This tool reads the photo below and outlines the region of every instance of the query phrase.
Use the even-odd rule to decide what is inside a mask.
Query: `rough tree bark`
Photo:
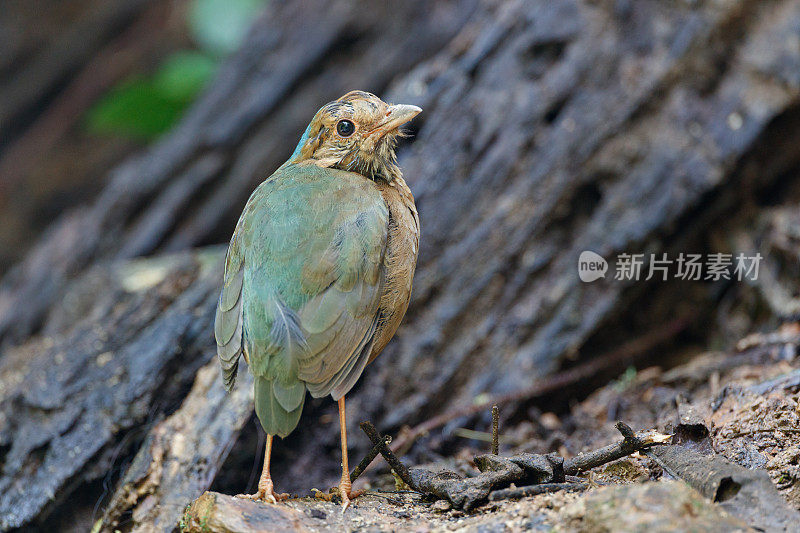
[[[792,0],[673,3],[577,0],[362,3],[338,0],[273,3],[213,85],[168,137],[110,172],[108,184],[93,204],[62,216],[0,284],[0,451],[4,473],[0,485],[0,530],[47,519],[54,509],[62,510],[71,492],[107,475],[121,455],[137,457],[117,487],[105,519],[108,527],[124,518],[145,531],[179,518],[181,508],[210,485],[250,410],[248,393],[225,396],[210,370],[197,371],[213,357],[211,323],[222,249],[184,250],[226,241],[251,188],[283,161],[319,105],[353,88],[372,90],[391,100],[423,107],[413,144],[401,148],[400,163],[418,201],[423,235],[413,298],[406,324],[381,358],[368,369],[349,401],[352,415],[388,429],[416,423],[486,392],[511,392],[558,368],[567,356],[594,353],[586,341],[604,336],[609,323],[631,315],[627,307],[657,290],[607,279],[584,285],[575,274],[578,253],[589,248],[609,258],[621,251],[661,252],[678,242],[701,238],[724,218],[742,214],[748,193],[796,180],[800,157],[800,56],[796,35],[800,6]],[[339,433],[335,424],[316,423],[331,406],[312,401],[288,452],[279,444],[275,474],[281,489],[295,490],[334,481],[338,458],[327,455]],[[652,324],[681,308],[680,293],[661,293],[660,303],[640,310]],[[709,288],[700,303],[711,307],[716,296]],[[621,327],[614,338],[623,339],[634,333]],[[175,451],[175,437],[192,455]],[[187,425],[187,417],[209,422]],[[185,467],[203,461],[200,471]]]

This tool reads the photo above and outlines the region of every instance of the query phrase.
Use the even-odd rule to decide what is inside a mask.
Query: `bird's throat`
[[[358,173],[374,181],[383,181],[390,182],[402,175],[397,163],[395,151],[397,134],[389,133],[379,140],[372,149],[360,149],[350,152],[334,166],[340,169]]]

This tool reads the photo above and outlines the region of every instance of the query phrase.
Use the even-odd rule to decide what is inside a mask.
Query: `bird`
[[[368,366],[383,350],[397,330],[409,304],[419,248],[420,223],[412,192],[403,178],[395,153],[398,138],[404,135],[400,128],[422,111],[416,105],[388,104],[370,92],[352,91],[318,109],[288,160],[255,188],[245,206],[231,238],[224,263],[223,283],[216,310],[214,331],[224,387],[230,392],[235,384],[239,361],[242,356],[254,378],[255,412],[267,436],[263,466],[256,493],[241,496],[274,504],[289,497],[276,491],[269,471],[273,437],[285,438],[298,426],[307,392],[314,398],[329,396],[338,403],[343,476],[337,488],[345,510],[356,495],[352,491],[348,465],[345,397]]]

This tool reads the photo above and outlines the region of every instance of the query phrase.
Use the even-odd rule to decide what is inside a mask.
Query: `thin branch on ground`
[[[563,483],[546,483],[516,488],[512,488],[497,490],[490,493],[489,498],[490,501],[498,501],[508,499],[519,499],[525,497],[552,492],[565,491],[573,492],[586,490],[590,485],[585,482],[567,482]]]
[[[659,444],[660,443],[640,438],[636,435],[631,428],[619,420],[615,425],[623,436],[623,440],[614,444],[589,452],[580,454],[573,458],[565,460],[564,465],[564,470],[565,474],[573,475],[608,463],[649,447]]]
[[[392,469],[409,487],[415,488],[415,484],[411,477],[407,467],[397,458],[387,444],[386,440],[377,430],[371,422],[365,420],[359,426],[373,443],[373,447],[378,449],[379,453],[381,454]]]
[[[407,486],[421,494],[447,500],[457,508],[469,511],[489,500],[495,501],[503,499],[518,498],[562,490],[574,491],[587,489],[589,484],[575,475],[661,443],[668,436],[657,434],[637,434],[626,424],[617,421],[616,426],[624,438],[619,442],[565,461],[556,454],[539,454],[523,453],[505,457],[495,453],[475,457],[475,463],[481,473],[476,476],[464,477],[456,472],[441,470],[434,471],[424,468],[407,468],[396,456],[387,445],[390,440],[380,434],[371,422],[365,421],[359,425],[373,444],[373,448],[352,475],[353,480],[364,470],[379,452],[395,473]],[[493,452],[499,441],[498,421],[499,415],[496,406],[493,410]],[[517,483],[529,484],[522,487],[515,487]]]
[[[492,436],[491,453],[495,455],[499,455],[499,409],[497,405],[493,405],[492,410]]]
[[[350,474],[351,484],[368,468],[376,456],[380,454],[382,448],[387,447],[391,442],[392,438],[388,435],[383,438],[382,443],[375,444]]]

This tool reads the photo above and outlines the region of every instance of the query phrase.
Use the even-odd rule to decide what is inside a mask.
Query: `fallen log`
[[[162,254],[228,239],[242,206],[254,185],[285,159],[318,105],[357,86],[425,108],[413,144],[400,151],[401,164],[418,199],[423,232],[416,286],[406,326],[349,397],[361,415],[384,429],[412,425],[473,403],[481,393],[506,394],[527,390],[533,378],[554,372],[569,354],[588,357],[605,347],[585,344],[638,301],[639,328],[660,323],[684,302],[681,291],[665,291],[656,302],[647,298],[658,288],[609,279],[583,284],[575,274],[578,253],[589,248],[610,259],[620,252],[663,252],[673,243],[700,238],[746,209],[750,191],[793,182],[800,159],[800,53],[785,44],[794,40],[800,8],[793,0],[679,4],[564,0],[532,2],[404,2],[401,6],[316,0],[302,4],[274,2],[210,88],[173,132],[143,153],[114,169],[96,201],[57,220],[20,264],[0,281],[0,450],[3,460],[0,530],[43,519],[75,490],[113,471],[115,451],[129,431],[142,432],[119,453],[134,457],[154,421],[182,403],[198,370],[212,358],[210,323],[220,275],[190,253],[169,279],[131,291],[118,287],[110,260]],[[276,446],[275,474],[289,491],[335,479],[336,427],[299,428],[293,457],[315,458],[292,461]],[[696,308],[707,312],[715,307],[715,293],[710,290]],[[309,403],[308,421],[320,418],[329,406]],[[632,335],[624,326],[612,341]]]
[[[62,326],[70,332],[59,336],[49,336],[6,353],[0,362],[0,448],[3,452],[3,475],[0,479],[0,530],[14,529],[40,516],[42,520],[75,487],[106,476],[120,458],[119,453],[143,439],[163,452],[163,432],[172,422],[152,424],[194,379],[196,371],[211,358],[209,331],[213,324],[213,307],[217,298],[216,281],[221,274],[222,256],[219,248],[155,259],[119,262],[92,270],[79,280],[63,304],[72,312],[59,314]],[[219,412],[221,431],[235,432],[235,411],[220,391],[200,408],[214,412],[226,405],[226,412]],[[213,458],[222,456],[226,446],[224,439],[206,448],[202,460],[213,463]],[[138,468],[153,469],[148,460]],[[214,377],[206,372],[206,382]]]
[[[765,470],[750,470],[730,462],[720,455],[705,456],[693,450],[677,446],[665,446],[645,451],[647,455],[653,459],[671,476],[684,481],[707,498],[718,503],[730,514],[741,519],[756,529],[764,531],[795,531],[800,520],[800,513],[790,507],[776,489]]]
[[[211,484],[239,432],[252,415],[253,401],[252,377],[245,373],[241,376],[243,385],[229,395],[225,392],[219,377],[220,372],[216,360],[199,370],[191,391],[177,411],[153,427],[104,511],[99,530],[114,533],[125,516],[126,526],[141,533],[168,531],[181,519],[187,503],[200,496]]]

